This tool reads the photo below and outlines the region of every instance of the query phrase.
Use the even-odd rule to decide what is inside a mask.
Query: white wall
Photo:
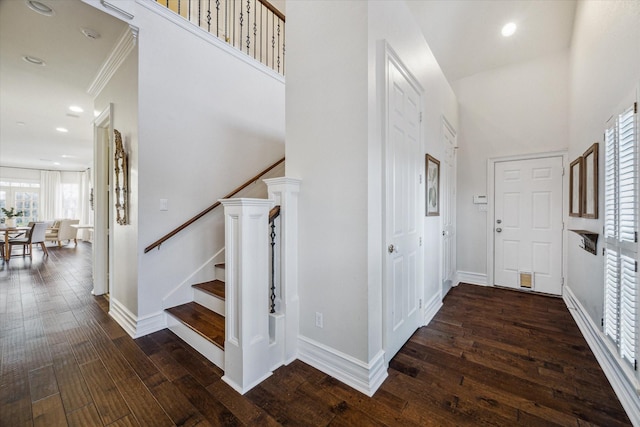
[[[564,150],[568,148],[568,117],[569,99],[568,94],[569,76],[568,51],[539,59],[478,74],[461,79],[453,84],[459,102],[460,122],[458,137],[457,254],[458,271],[487,275],[487,212],[479,212],[478,205],[472,203],[473,195],[487,195],[487,158]]]
[[[457,119],[455,98],[404,2],[320,1],[287,2],[287,92],[286,97],[287,175],[302,179],[299,203],[300,232],[299,255],[300,311],[300,335],[367,363],[382,349],[382,257],[384,245],[382,234],[382,170],[381,107],[378,90],[378,41],[386,39],[414,74],[425,90],[423,132],[428,150],[439,152],[441,114],[455,123]],[[436,269],[430,266],[435,254],[427,252],[427,291],[433,294],[437,287]],[[315,327],[315,312],[323,313],[324,328]],[[426,222],[438,223],[438,219],[430,219]]]
[[[123,305],[134,314],[138,314],[138,294],[137,290],[138,266],[136,259],[139,245],[138,238],[138,207],[139,187],[138,183],[139,161],[138,114],[138,50],[134,48],[105,87],[94,101],[94,109],[101,112],[108,108],[110,103],[114,103],[114,108],[112,120],[113,128],[121,132],[125,150],[128,154],[129,174],[129,204],[128,213],[129,223],[125,225],[116,224],[114,218],[110,226],[114,244],[113,275],[110,279],[110,297]],[[111,181],[114,182],[114,175],[111,169]]]
[[[602,136],[608,119],[614,114],[619,113],[623,106],[629,106],[637,96],[636,92],[640,79],[640,1],[585,1],[578,3],[570,58],[571,72],[570,98],[571,102],[569,159],[573,160],[595,142],[600,142],[599,188],[600,192],[599,220],[572,218],[569,222],[569,228],[584,229],[602,233],[604,148]],[[578,247],[579,240],[577,236],[569,236],[568,259],[569,285],[596,325],[600,325],[603,309],[603,257],[590,254]],[[602,247],[600,234],[598,250]]]
[[[282,157],[284,152],[284,80],[262,66],[253,67],[237,57],[242,55],[197,27],[190,31],[177,25],[165,16],[181,21],[157,3],[136,3],[135,23],[139,28],[139,131],[138,208],[139,212],[138,237],[138,316],[144,318],[163,310],[162,299],[212,257],[224,244],[222,208],[200,220],[162,245],[161,249],[144,254],[144,248]],[[212,279],[214,267],[210,266],[196,280]],[[168,199],[169,211],[159,211],[159,199]]]

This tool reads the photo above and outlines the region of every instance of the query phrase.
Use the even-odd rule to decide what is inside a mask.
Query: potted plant
[[[5,216],[6,216],[5,225],[7,227],[16,227],[16,217],[22,216],[23,212],[22,211],[18,211],[16,212],[14,207],[9,208],[11,209],[0,208]]]

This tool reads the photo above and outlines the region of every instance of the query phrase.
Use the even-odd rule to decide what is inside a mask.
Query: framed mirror
[[[121,225],[126,225],[128,221],[128,199],[128,172],[127,155],[124,149],[121,135],[119,131],[114,129],[115,141],[114,166],[114,188],[115,196],[116,222]]]
[[[569,216],[576,217],[582,216],[582,176],[583,158],[579,157],[570,163],[569,190]]]
[[[594,143],[583,155],[583,183],[582,206],[582,218],[598,219],[598,155],[599,147],[598,143]]]

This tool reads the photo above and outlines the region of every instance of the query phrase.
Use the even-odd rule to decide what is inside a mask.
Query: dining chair
[[[19,245],[23,246],[23,256],[29,255],[32,259],[32,254],[33,244],[40,244],[44,254],[48,256],[48,251],[45,245],[45,236],[47,225],[45,222],[35,222],[24,237],[15,238],[9,239],[9,251],[7,259],[10,259],[12,248],[14,246]]]

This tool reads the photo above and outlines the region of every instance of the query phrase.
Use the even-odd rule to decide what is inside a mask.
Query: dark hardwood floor
[[[299,361],[277,370],[274,375],[242,397],[221,380],[222,372],[166,329],[133,341],[107,314],[108,302],[104,297],[91,297],[91,245],[79,242],[78,247],[51,248],[47,259],[36,249],[32,261],[17,256],[0,267],[0,426],[84,426],[257,425],[380,426],[518,425],[613,426],[631,424],[562,301],[558,299],[490,288],[461,285],[451,290],[435,320],[417,332],[390,363],[389,376],[372,399]]]

